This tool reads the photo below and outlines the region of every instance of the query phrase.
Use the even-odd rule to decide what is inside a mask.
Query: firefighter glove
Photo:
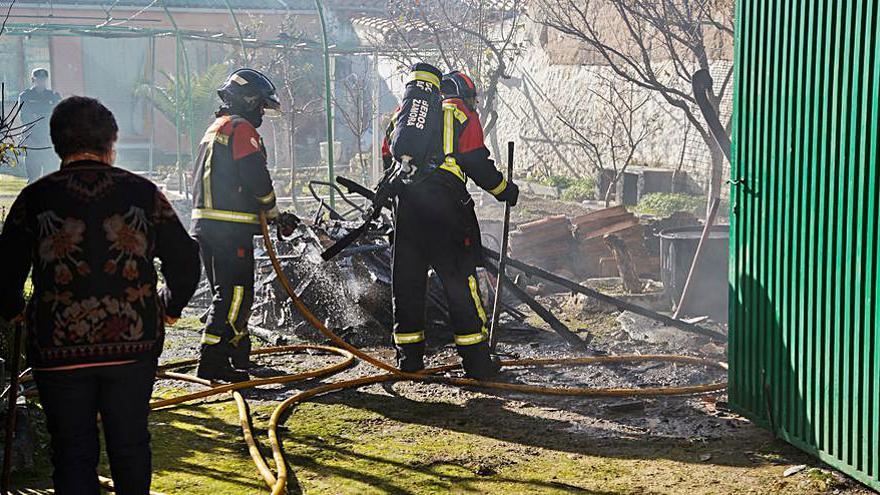
[[[519,194],[519,188],[514,182],[510,181],[505,189],[496,195],[496,198],[500,201],[508,203],[512,207],[517,205]]]

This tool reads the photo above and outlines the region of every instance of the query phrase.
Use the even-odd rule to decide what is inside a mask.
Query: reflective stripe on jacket
[[[237,116],[221,115],[208,128],[199,145],[193,180],[193,229],[195,233],[207,228],[218,228],[228,230],[255,233],[259,222],[259,213],[264,210],[271,219],[277,216],[276,197],[267,165],[265,146],[256,129],[246,120]]]

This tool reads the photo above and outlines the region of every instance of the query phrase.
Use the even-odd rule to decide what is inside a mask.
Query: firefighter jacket
[[[270,220],[277,217],[276,197],[267,165],[266,149],[260,136],[254,126],[243,117],[221,114],[207,130],[199,146],[193,181],[193,231],[196,235],[209,231],[214,234],[251,235],[259,232],[259,213],[264,210]]]
[[[442,163],[438,164],[438,168],[457,176],[465,185],[469,177],[480,187],[496,197],[507,189],[507,182],[490,157],[490,153],[484,142],[484,135],[478,114],[466,105],[462,99],[450,98],[443,101],[443,150],[445,157]],[[390,166],[392,158],[389,142],[395,121],[394,117],[387,130],[382,152],[386,167]]]

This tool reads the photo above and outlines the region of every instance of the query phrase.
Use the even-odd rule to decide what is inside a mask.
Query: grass
[[[418,401],[374,389],[326,396],[296,408],[279,430],[291,470],[290,493],[329,494],[536,493],[547,494],[580,493],[613,494],[648,493],[803,493],[803,487],[780,475],[791,464],[804,462],[803,456],[756,427],[744,426],[738,436],[716,441],[693,442],[656,438],[644,433],[612,438],[572,434],[567,420],[528,416],[507,408],[503,400],[487,397],[470,399],[466,404],[450,403],[441,399]],[[150,420],[154,457],[154,490],[169,494],[213,495],[221,493],[251,494],[266,493],[265,486],[251,462],[241,436],[234,402],[223,399],[153,413]],[[48,452],[42,446],[35,469],[14,475],[16,488],[45,488],[49,486]],[[265,425],[275,404],[252,401],[256,437],[265,446]],[[806,479],[813,486],[834,485],[816,473]],[[168,385],[157,392],[167,397],[181,392]],[[99,472],[110,473],[105,462]]]
[[[0,222],[2,222],[6,212],[12,204],[19,193],[26,186],[26,179],[6,174],[0,173]]]
[[[17,196],[20,191],[26,186],[26,179],[24,178],[0,173],[0,196]]]

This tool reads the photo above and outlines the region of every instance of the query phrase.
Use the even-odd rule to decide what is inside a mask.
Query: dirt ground
[[[725,394],[644,399],[558,398],[404,382],[372,386],[326,395],[296,408],[279,430],[294,478],[290,493],[331,494],[524,493],[656,494],[823,493],[872,493],[727,410]],[[206,494],[263,493],[265,489],[241,439],[235,403],[226,395],[156,413],[151,418],[155,469],[154,489],[164,493]],[[723,373],[710,369],[661,364],[576,369],[510,370],[507,378],[525,383],[550,383],[604,386],[631,384],[650,386],[695,383],[723,379]],[[578,315],[563,295],[555,300],[558,315],[589,340],[597,353],[641,348],[643,353],[678,352],[695,342],[651,343],[629,339],[614,314]],[[500,350],[523,357],[568,355],[568,351],[555,335],[540,326],[508,325]],[[265,439],[265,424],[278,401],[315,382],[247,391],[244,395],[251,405],[258,439]],[[299,372],[339,360],[331,355],[303,354],[262,358],[255,375]],[[177,360],[195,355],[201,325],[191,316],[170,331],[163,360]],[[50,486],[46,434],[41,431],[37,466],[15,475],[17,487],[38,489]],[[431,339],[432,365],[455,360],[454,351],[440,331]],[[157,382],[156,396],[169,397],[199,387],[165,380]],[[328,380],[340,380],[374,373],[368,365],[358,365]],[[792,476],[783,477],[785,470],[805,463],[809,467]],[[388,347],[370,349],[389,361],[394,356]],[[36,429],[42,429],[38,411],[34,414]]]
[[[279,430],[293,477],[290,492],[316,494],[546,493],[625,494],[736,494],[807,493],[864,494],[873,492],[832,470],[728,410],[724,393],[697,396],[636,399],[563,398],[451,387],[438,384],[399,382],[365,387],[319,397],[293,410]],[[154,457],[154,491],[170,494],[255,494],[267,492],[242,440],[236,407],[230,396],[223,395],[154,413],[150,419]],[[723,346],[666,328],[655,328],[626,314],[598,312],[580,299],[560,294],[541,301],[588,343],[593,354],[681,353],[725,359]],[[527,384],[609,387],[690,385],[724,380],[724,372],[711,368],[658,363],[570,369],[508,369],[506,379]],[[524,307],[518,308],[529,316],[524,323],[506,321],[499,351],[517,357],[547,357],[572,355],[564,343]],[[31,407],[31,423],[38,446],[35,465],[14,475],[14,486],[24,493],[39,493],[51,486],[48,440],[37,401]],[[265,427],[275,406],[286,397],[320,383],[313,381],[244,392],[251,407],[257,439],[265,444]],[[198,307],[169,332],[162,359],[165,363],[196,356],[200,329]],[[304,353],[261,358],[255,376],[299,372],[320,367],[341,358],[327,355]],[[435,328],[430,339],[431,364],[456,362],[451,336]],[[200,387],[161,379],[156,385],[155,397],[171,397]],[[523,210],[533,218],[559,208],[540,200],[526,201]],[[369,365],[360,364],[324,381],[334,381],[376,373]],[[0,188],[0,206],[10,202],[22,181]],[[394,352],[383,344],[368,349],[391,362]],[[388,336],[372,335],[354,340],[383,342]],[[788,469],[806,464],[806,468],[790,476],[783,476]],[[318,334],[299,335],[295,338],[319,342]],[[570,213],[578,213],[583,206],[569,203]],[[110,473],[105,459],[99,472]]]

